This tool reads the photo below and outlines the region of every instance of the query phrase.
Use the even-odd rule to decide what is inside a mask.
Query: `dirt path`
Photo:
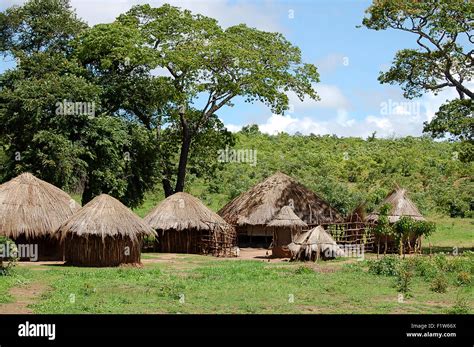
[[[36,300],[39,296],[48,289],[48,286],[43,283],[38,282],[34,282],[24,286],[17,287],[13,287],[9,293],[13,298],[14,302],[5,304],[0,304],[0,314],[30,314],[34,312],[27,306],[37,301]]]

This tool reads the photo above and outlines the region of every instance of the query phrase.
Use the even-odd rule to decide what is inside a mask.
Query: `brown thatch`
[[[144,219],[145,222],[158,232],[158,247],[161,252],[176,253],[188,253],[220,255],[232,255],[232,248],[236,245],[235,229],[219,216],[208,208],[198,199],[187,193],[179,192],[167,198],[155,207]]]
[[[292,178],[280,172],[278,172],[252,188],[248,191],[240,195],[231,201],[218,212],[228,223],[238,226],[250,226],[267,225],[275,216],[284,205],[292,205],[294,211],[299,218],[308,224],[319,223],[328,223],[342,220],[340,214],[326,202],[310,190]]]
[[[272,221],[267,225],[270,227],[278,227],[291,229],[306,228],[309,226],[304,222],[294,213],[293,209],[289,206],[284,206]]]
[[[56,232],[59,226],[76,212],[81,207],[69,195],[60,189],[40,179],[29,173],[24,173],[0,186],[0,234],[9,237],[18,244],[38,244],[39,259],[62,259],[62,254]]]
[[[61,240],[65,245],[65,257],[68,264],[79,266],[117,266],[121,264],[140,264],[141,246],[143,236],[156,236],[154,230],[118,200],[105,194],[96,197],[76,213],[60,227]]]
[[[288,244],[292,242],[295,235],[302,231],[302,229],[308,227],[306,223],[304,222],[295,214],[290,206],[284,206],[273,220],[267,225],[273,231],[272,252],[272,257],[282,257],[284,258],[292,256],[288,248]]]
[[[231,201],[218,212],[227,222],[236,227],[239,238],[239,244],[247,246],[261,246],[268,247],[268,243],[267,239],[269,235],[267,226],[279,212],[283,206],[290,205],[293,209],[295,214],[303,221],[308,224],[314,224],[338,222],[343,220],[340,214],[326,202],[313,192],[292,178],[280,172],[278,172],[252,188],[248,191],[240,195]]]
[[[400,188],[398,187],[388,194],[388,196],[384,200],[381,205],[382,206],[387,204],[391,206],[391,207],[388,213],[388,218],[390,223],[394,223],[398,221],[402,216],[408,216],[416,220],[425,220],[413,202],[408,198],[406,189]],[[367,216],[367,221],[372,222],[377,222],[379,217],[379,211],[375,211]]]
[[[332,258],[340,256],[344,256],[344,252],[337,244],[330,234],[326,232],[322,226],[318,226],[310,230],[297,235],[292,243],[288,245],[292,255],[292,260],[315,260],[318,256],[323,259]]]

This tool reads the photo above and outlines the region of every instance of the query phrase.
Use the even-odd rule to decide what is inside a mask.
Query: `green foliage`
[[[413,276],[413,269],[410,262],[402,261],[398,263],[396,271],[396,285],[398,292],[402,293],[406,295],[410,293],[411,289],[411,285]]]
[[[448,280],[445,274],[441,271],[439,271],[432,281],[430,289],[435,292],[441,293],[445,293],[447,291],[448,285]]]
[[[472,277],[470,273],[466,271],[462,271],[457,274],[457,278],[456,283],[459,285],[470,285],[472,281]]]
[[[369,260],[368,263],[369,268],[369,272],[376,275],[389,276],[396,276],[398,273],[398,268],[400,261],[398,257],[393,255],[388,255],[390,256],[385,256],[378,260]]]
[[[455,304],[448,310],[449,315],[450,314],[469,314],[470,312],[470,304],[469,299],[465,296],[458,294],[456,298]]]
[[[338,138],[334,136],[291,136],[287,134],[269,135],[261,133],[254,127],[254,131],[244,130],[236,134],[235,149],[255,149],[257,153],[257,166],[251,166],[246,163],[234,164],[230,163],[219,169],[211,184],[200,178],[194,181],[190,190],[201,198],[209,200],[213,208],[217,210],[230,200],[265,178],[277,171],[281,171],[293,177],[314,191],[344,214],[348,214],[362,202],[366,203],[366,209],[369,213],[379,206],[396,183],[408,189],[411,198],[423,214],[438,213],[448,215],[452,213],[454,204],[456,204],[456,216],[464,217],[474,208],[474,187],[472,180],[473,163],[466,163],[456,159],[452,154],[457,151],[455,144],[435,141],[427,137],[417,138],[410,137],[397,139],[375,139],[371,142],[356,138]],[[352,164],[348,164],[344,155],[346,151]],[[349,182],[348,175],[353,175],[356,182]],[[355,172],[352,163],[356,163],[358,168]]]
[[[376,0],[366,11],[367,15],[363,20],[363,25],[370,29],[379,30],[392,29],[412,33],[419,49],[404,49],[397,52],[391,68],[386,72],[380,74],[379,79],[380,83],[400,84],[404,92],[404,96],[411,99],[422,95],[426,92],[432,92],[436,94],[446,88],[452,88],[459,94],[459,99],[450,101],[442,105],[431,122],[425,124],[425,131],[430,133],[434,137],[443,137],[447,135],[467,142],[468,148],[473,146],[473,117],[472,119],[474,92],[470,88],[468,84],[474,74],[474,68],[472,52],[469,47],[472,42],[474,26],[472,19],[474,15],[474,3],[469,0],[430,0],[422,1],[400,0]],[[472,152],[466,151],[461,160],[472,161]]]
[[[0,276],[5,276],[10,275],[13,268],[16,264],[18,260],[18,254],[16,246],[14,242],[8,238],[4,236],[0,236],[0,249],[1,253],[0,260]]]

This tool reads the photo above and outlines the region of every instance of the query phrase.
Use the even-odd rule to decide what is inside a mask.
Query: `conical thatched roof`
[[[298,258],[311,259],[311,253],[319,251],[321,256],[328,255],[333,255],[330,257],[343,256],[345,252],[338,246],[336,242],[328,232],[326,232],[322,226],[318,226],[310,230],[302,233],[301,233],[295,237],[294,241],[288,245],[293,257]]]
[[[178,231],[191,229],[204,230],[212,230],[217,227],[225,229],[232,228],[226,221],[203,204],[200,200],[189,194],[183,192],[179,192],[170,196],[158,204],[143,220],[155,230],[174,230]]]
[[[233,225],[243,226],[248,225],[266,225],[273,219],[283,206],[292,204],[295,212],[303,221],[309,224],[314,223],[329,223],[342,220],[340,214],[327,203],[313,192],[292,178],[280,172],[278,172],[252,188],[248,191],[238,196],[219,211],[219,214],[229,223]]]
[[[307,224],[300,219],[293,211],[293,209],[289,206],[284,206],[277,215],[268,225],[270,227],[296,228],[308,228]]]
[[[0,186],[0,234],[15,239],[21,236],[27,239],[40,236],[54,235],[59,226],[76,212],[80,207],[68,194],[53,185],[35,177],[29,173],[24,173]]]
[[[123,238],[130,238],[134,243],[139,240],[138,236],[149,235],[155,235],[155,231],[151,228],[140,218],[118,200],[106,194],[103,194],[96,197],[84,206],[60,227],[59,232],[63,240],[69,234],[80,237],[99,236],[103,240],[108,236],[114,237],[119,236]]]
[[[413,202],[408,198],[406,189],[400,188],[396,188],[385,198],[381,205],[382,206],[387,204],[391,206],[391,207],[388,213],[389,222],[394,223],[398,221],[402,216],[408,216],[416,220],[425,220]],[[375,222],[378,221],[379,213],[377,210],[368,216],[366,220]]]

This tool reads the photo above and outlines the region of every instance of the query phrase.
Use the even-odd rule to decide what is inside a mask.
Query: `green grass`
[[[50,290],[43,294],[32,307],[35,313],[244,313],[445,313],[455,306],[457,297],[472,298],[472,286],[457,286],[451,279],[447,293],[437,293],[430,290],[430,284],[423,278],[415,277],[412,284],[412,296],[402,303],[398,302],[398,294],[393,277],[368,274],[366,262],[349,263],[339,262],[323,262],[318,264],[284,263],[272,263],[244,260],[218,260],[210,257],[193,255],[176,258],[169,262],[147,264],[144,268],[81,268],[57,266],[35,265],[35,271],[22,267],[17,269],[14,276],[8,279],[11,285],[20,278],[27,281],[44,281],[50,285]],[[148,253],[148,256],[160,259],[164,255]]]
[[[423,258],[418,258],[416,272],[410,284],[410,297],[399,303],[395,276],[378,275],[369,272],[369,266],[376,256],[372,254],[366,254],[367,261],[358,262],[353,260],[342,259],[316,263],[292,263],[288,262],[270,263],[264,261],[242,260],[226,260],[205,256],[181,254],[173,256],[155,253],[143,253],[144,268],[85,268],[32,264],[25,264],[14,269],[13,275],[0,277],[0,304],[15,301],[10,294],[11,288],[36,282],[47,283],[50,288],[34,301],[31,307],[35,313],[258,313],[431,313],[466,312],[466,305],[460,303],[467,302],[467,312],[473,313],[474,303],[473,281],[459,285],[459,272],[474,278],[474,257],[466,251],[474,246],[472,238],[472,220],[438,218],[438,232],[423,243],[427,246],[430,241],[434,250],[441,250],[459,247],[465,254],[459,257],[449,256],[446,264],[441,256],[430,257],[425,250]],[[446,293],[437,293],[431,289],[438,265],[446,273],[448,286]]]
[[[433,252],[447,252],[452,253],[455,246],[459,251],[468,250],[474,250],[474,219],[470,218],[460,219],[462,218],[437,217],[427,218],[436,223],[437,229],[430,237],[423,241],[423,247],[425,251],[429,251],[429,244],[431,243]]]

